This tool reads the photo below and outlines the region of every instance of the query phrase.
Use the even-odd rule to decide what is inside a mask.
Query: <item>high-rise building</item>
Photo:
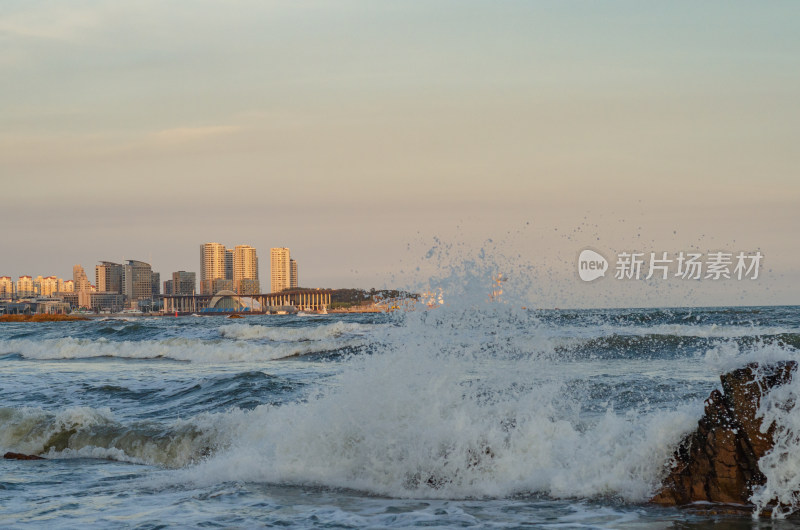
[[[91,285],[82,266],[77,264],[73,268],[74,291],[78,294],[78,306],[88,308],[91,304],[90,291],[91,293]]]
[[[160,277],[160,273],[156,272],[152,272],[151,277],[151,292],[153,297],[157,297],[161,294]]]
[[[224,278],[233,281],[234,279],[234,250],[226,248],[225,253],[225,274]]]
[[[248,245],[237,245],[234,250],[233,255],[233,279],[234,291],[238,294],[258,294],[259,288],[258,282],[259,278],[258,269],[258,259],[256,249]],[[244,280],[248,280],[245,288]]]
[[[194,272],[178,271],[172,273],[172,279],[165,282],[165,290],[164,294],[169,295],[191,295],[195,293],[196,287],[196,275]]]
[[[103,261],[95,267],[96,279],[96,288],[98,292],[104,292],[122,294],[122,287],[123,265],[113,262]]]
[[[10,299],[14,298],[15,289],[14,288],[14,283],[11,277],[7,276],[2,276],[0,279],[0,299]]]
[[[270,254],[271,274],[271,292],[279,292],[291,287],[290,276],[291,271],[290,260],[290,251],[288,248],[281,247],[277,248],[271,248]]]
[[[224,246],[218,243],[211,242],[201,245],[200,250],[200,290],[201,294],[214,294],[213,287],[213,282],[218,279],[226,279],[226,263],[228,254]]]
[[[77,292],[90,292],[90,283],[86,274],[82,266],[80,265],[75,265],[73,268],[73,272],[74,290]]]
[[[61,290],[61,292],[70,293],[75,292],[75,288],[74,280],[66,280],[64,281],[63,282],[63,286]]]
[[[299,283],[298,268],[296,260],[290,258],[290,288],[294,289],[298,287]]]
[[[24,275],[19,277],[18,281],[16,286],[17,298],[32,298],[35,294],[33,280],[31,276]]]
[[[55,276],[50,276],[43,278],[37,276],[38,286],[38,294],[43,297],[51,297],[58,292],[59,288],[59,279]]]
[[[152,270],[150,264],[135,260],[128,260],[127,264],[123,265],[123,274],[122,281],[124,294],[130,307],[136,307],[139,300],[147,300],[152,299]]]

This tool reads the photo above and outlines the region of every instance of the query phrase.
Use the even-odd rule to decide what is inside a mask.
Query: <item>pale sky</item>
[[[175,270],[199,271],[199,244],[210,241],[256,246],[260,255],[262,285],[268,285],[268,247],[288,246],[299,263],[301,285],[329,287],[406,287],[476,257],[526,277],[524,298],[537,307],[800,304],[800,147],[800,31],[800,2],[536,2],[406,1],[384,2],[146,1],[129,2],[4,0],[0,6],[0,186],[2,190],[0,275],[71,275],[73,264],[81,263],[91,278],[97,261],[148,260],[165,280]],[[618,251],[760,251],[765,255],[760,279],[749,282],[581,282],[575,273],[577,252],[589,245],[611,258]],[[433,247],[459,249],[433,260],[425,255]]]

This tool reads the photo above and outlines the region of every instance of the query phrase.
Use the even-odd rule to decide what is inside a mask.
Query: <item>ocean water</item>
[[[47,461],[0,461],[0,527],[158,528],[163,526],[377,528],[412,527],[705,528],[793,527],[793,520],[759,520],[648,505],[681,438],[695,427],[707,395],[719,385],[719,374],[754,360],[799,359],[800,307],[746,307],[674,309],[526,310],[517,303],[446,304],[433,310],[357,315],[213,317],[110,318],[70,323],[6,323],[0,325],[0,450],[44,455]],[[791,508],[800,484],[800,412],[793,407],[800,381],[763,400],[762,414],[781,425],[776,451],[761,463],[769,483],[752,500],[764,505],[777,499]]]

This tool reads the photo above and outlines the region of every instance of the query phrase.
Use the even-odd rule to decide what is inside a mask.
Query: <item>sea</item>
[[[246,528],[272,526],[295,528],[789,528],[799,524],[793,518],[767,519],[647,504],[669,469],[671,457],[682,438],[696,427],[709,393],[720,386],[719,375],[749,362],[800,358],[800,307],[740,307],[558,310],[527,307],[494,299],[449,305],[446,295],[441,303],[378,314],[254,315],[235,320],[221,316],[107,317],[78,322],[0,323],[0,454],[8,451],[45,456],[39,461],[0,460],[0,528]],[[800,442],[791,427],[800,427],[800,410],[789,404],[770,413],[786,427],[779,457],[761,464],[769,482],[752,500],[762,505],[777,500],[790,505],[800,487]],[[784,392],[800,392],[800,381]]]

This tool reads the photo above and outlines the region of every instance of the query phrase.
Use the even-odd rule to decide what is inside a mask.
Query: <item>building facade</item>
[[[59,279],[55,276],[49,276],[44,278],[40,277],[37,277],[38,286],[35,286],[39,296],[49,298],[55,295],[59,290]]]
[[[228,280],[234,280],[234,250],[226,248],[225,253],[225,274],[224,278]]]
[[[15,298],[15,292],[14,283],[11,277],[7,276],[2,276],[0,279],[0,299],[10,300]]]
[[[196,293],[196,275],[194,272],[178,271],[172,273],[172,279],[166,281],[165,284],[164,294],[169,295],[191,295]]]
[[[156,272],[152,272],[151,281],[151,293],[153,298],[158,297],[161,293],[160,277],[160,273]]]
[[[90,294],[90,308],[99,312],[104,312],[117,313],[122,311],[125,307],[125,296],[119,293],[109,292],[94,292]]]
[[[201,245],[200,250],[200,294],[214,294],[213,285],[214,281],[220,279],[226,279],[226,271],[227,253],[226,248],[221,244],[212,242]]]
[[[113,262],[103,261],[95,267],[96,285],[97,292],[104,292],[122,294],[122,287],[123,265]]]
[[[290,258],[290,288],[294,289],[298,287],[299,285],[298,268],[296,260]]]
[[[271,248],[270,253],[271,277],[271,292],[279,292],[291,287],[291,280],[290,249],[283,247]]]
[[[89,292],[91,289],[91,285],[85,272],[81,265],[75,265],[73,268],[73,276],[74,288],[75,292]]]
[[[129,260],[123,267],[123,294],[125,295],[128,306],[133,308],[137,307],[139,301],[152,299],[152,270],[150,264],[135,260]]]
[[[16,287],[17,299],[32,298],[35,294],[34,285],[33,280],[31,276],[24,275],[19,277]]]
[[[78,306],[81,307],[89,308],[91,304],[91,300],[90,296],[91,290],[91,285],[82,266],[76,264],[73,268],[74,291],[78,294]]]
[[[238,294],[259,294],[259,288],[258,259],[256,249],[248,245],[237,245],[234,250],[233,257],[233,279],[234,291]],[[246,289],[243,283],[246,279]]]

